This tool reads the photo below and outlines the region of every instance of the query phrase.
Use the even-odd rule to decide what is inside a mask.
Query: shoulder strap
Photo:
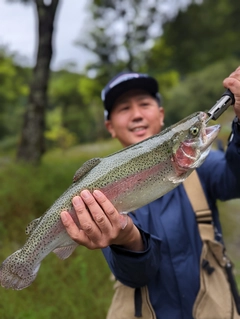
[[[212,220],[212,213],[210,209],[209,208],[202,186],[197,173],[195,169],[190,175],[183,183],[186,192],[188,196],[194,211],[196,215],[197,223],[201,222],[202,223],[206,222],[210,223]]]
[[[195,213],[200,235],[203,240],[208,239],[210,240],[214,238],[214,231],[212,223],[212,212],[209,208],[203,189],[196,170],[195,169],[183,183],[186,192],[188,196],[190,202]]]

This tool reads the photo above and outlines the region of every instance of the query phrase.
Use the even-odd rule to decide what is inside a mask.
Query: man
[[[63,212],[61,216],[67,231],[74,241],[91,249],[102,248],[108,263],[116,278],[126,285],[135,288],[147,285],[152,306],[158,319],[191,319],[193,305],[199,290],[199,263],[202,246],[194,213],[182,185],[157,200],[138,210],[125,220],[102,193],[96,189],[92,194],[86,190],[74,198],[73,203],[81,226],[80,230],[67,212]],[[123,73],[112,79],[102,92],[102,97],[105,109],[106,127],[112,136],[119,139],[124,147],[143,140],[159,132],[163,126],[164,114],[159,95],[157,82],[151,77],[135,73]],[[240,120],[240,66],[223,82],[224,86],[232,91],[235,96],[235,102],[234,109],[236,116],[232,126],[233,131],[226,154],[221,151],[212,151],[201,167],[197,170],[210,207],[213,213],[214,226],[216,230],[215,238],[221,241],[221,230],[216,203],[216,199],[225,200],[240,197]]]

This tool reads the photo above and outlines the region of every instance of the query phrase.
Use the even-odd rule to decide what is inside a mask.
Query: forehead
[[[125,93],[124,93],[118,97],[114,104],[114,107],[120,104],[128,102],[129,100],[135,98],[133,99],[139,100],[147,98],[151,98],[154,99],[147,91],[138,89],[133,89],[135,90],[130,90]]]

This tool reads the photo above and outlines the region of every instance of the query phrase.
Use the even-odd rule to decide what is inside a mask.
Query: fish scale
[[[92,191],[96,189],[101,190],[113,204],[120,213],[128,213],[162,196],[180,184],[194,169],[202,164],[210,150],[211,144],[216,137],[220,129],[219,125],[207,127],[205,123],[207,115],[203,111],[191,115],[160,133],[104,158],[95,158],[88,161],[75,173],[72,184],[41,217],[31,222],[26,230],[28,238],[23,247],[5,259],[0,267],[0,282],[3,287],[18,290],[28,287],[36,277],[42,260],[52,251],[61,259],[68,258],[78,245],[68,235],[61,221],[60,215],[63,210],[68,210],[76,224],[80,227],[77,217],[72,207],[72,198],[85,189]]]

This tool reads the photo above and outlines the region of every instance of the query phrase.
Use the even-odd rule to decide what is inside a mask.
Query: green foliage
[[[240,5],[231,0],[221,0],[216,3],[209,0],[201,1],[187,1],[176,4],[174,0],[150,2],[132,0],[131,2],[113,1],[102,2],[98,1],[90,2],[90,21],[87,25],[88,30],[84,33],[87,38],[81,39],[81,43],[98,56],[97,60],[85,71],[94,70],[94,78],[64,70],[57,72],[52,72],[49,90],[49,107],[47,113],[47,124],[45,136],[47,137],[47,148],[60,147],[64,150],[76,143],[88,142],[108,137],[103,121],[103,107],[100,98],[101,90],[111,76],[125,69],[134,70],[147,73],[157,78],[166,108],[166,125],[170,124],[196,110],[204,110],[210,107],[222,92],[221,80],[231,72],[238,64],[239,50],[239,25],[238,21]],[[4,151],[16,147],[21,127],[22,117],[26,104],[30,74],[29,70],[16,65],[14,56],[3,50],[0,57],[0,150]],[[213,64],[220,60],[231,60],[231,56],[237,56],[236,62]],[[165,12],[161,9],[165,2],[171,10]],[[160,37],[162,24],[164,34]],[[177,14],[181,7],[186,8]]]
[[[165,40],[161,37],[155,41],[155,43],[151,50],[147,53],[146,58],[146,64],[142,64],[140,71],[144,73],[150,74],[152,76],[156,78],[159,84],[159,89],[161,93],[164,98],[168,96],[168,91],[179,83],[180,79],[180,73],[176,70],[171,68],[172,49],[166,45]]]
[[[90,19],[88,16],[88,21],[87,28],[78,43],[96,55],[96,61],[88,66],[88,70],[94,71],[94,74],[101,78],[106,84],[108,79],[123,70],[135,71],[139,71],[146,65],[148,53],[152,47],[155,39],[158,39],[162,32],[162,25],[172,17],[181,7],[185,7],[191,2],[190,0],[184,3],[180,1],[170,0],[162,1],[156,0],[150,1],[140,0],[113,0],[105,1],[91,0],[89,7]]]
[[[226,58],[232,56],[239,58],[240,52],[239,37],[240,27],[239,23],[240,7],[240,3],[233,0],[220,0],[218,1],[205,0],[194,3],[189,6],[187,10],[179,12],[175,19],[164,24],[164,32],[163,37],[167,46],[171,47],[171,67],[178,70],[182,74],[186,75],[190,72],[199,70],[207,65]]]
[[[159,37],[161,38],[156,39],[153,46],[149,52],[147,53],[146,62],[145,68],[147,68],[146,72],[150,72],[148,71],[150,70],[152,74],[161,71],[161,72],[165,72],[170,70],[172,65],[171,63],[173,54],[174,53],[174,49],[167,45],[166,46],[166,41],[163,37]]]
[[[112,294],[112,284],[108,267],[100,251],[89,251],[83,247],[78,247],[68,259],[61,261],[53,254],[48,255],[43,261],[37,277],[31,286],[21,291],[6,290],[0,287],[0,318],[7,319],[50,319],[55,318],[62,319],[69,318],[76,319],[80,318],[85,319],[100,319],[105,318]],[[71,183],[73,175],[83,162],[92,157],[99,156],[104,156],[119,149],[119,143],[112,140],[103,143],[73,147],[63,154],[60,148],[45,155],[40,166],[36,167],[17,164],[11,161],[5,162],[0,156],[0,184],[5,186],[0,188],[0,258],[1,262],[9,255],[22,246],[26,240],[25,229],[29,222],[42,215],[45,211],[62,193]]]
[[[11,103],[15,103],[18,98],[18,95],[26,96],[29,91],[28,86],[24,83],[23,79],[25,75],[21,72],[21,68],[17,67],[14,61],[14,56],[8,55],[7,54],[4,49],[0,49],[0,95],[1,107],[6,101],[10,101]]]
[[[58,109],[57,114],[61,113],[60,121],[58,124],[58,134],[57,133],[55,129],[55,141],[57,135],[59,135],[61,142],[63,137],[69,141],[69,134],[75,137],[75,141],[82,142],[87,142],[106,137],[106,133],[103,122],[103,107],[100,98],[100,94],[101,90],[97,81],[93,79],[89,79],[88,77],[63,70],[59,72],[54,73],[51,80],[49,92],[50,104],[51,109]],[[47,124],[48,130],[53,131],[51,120]],[[46,134],[49,138],[49,133]]]
[[[78,88],[79,81],[80,79],[80,75],[76,73],[71,73],[65,70],[63,70],[58,72],[52,73],[49,90],[50,100],[50,106],[52,107],[57,104],[64,107],[65,106],[71,104],[76,104],[78,105],[82,103],[81,95],[79,95]]]
[[[8,53],[5,48],[0,48],[0,139],[6,136],[13,135],[20,129],[21,121],[21,116],[23,112],[24,104],[29,91],[28,83],[29,79],[29,70],[18,67],[14,61],[15,56]]]
[[[49,129],[45,131],[45,137],[47,140],[52,142],[52,145],[62,148],[64,150],[68,149],[72,145],[76,144],[77,139],[76,135],[72,133],[67,129],[62,126],[62,110],[59,108],[55,108],[55,109],[48,112],[47,117],[47,127],[49,127]]]
[[[164,102],[166,114],[166,125],[172,124],[192,113],[198,111],[206,111],[210,109],[221,96],[225,90],[222,84],[222,80],[226,77],[239,65],[240,61],[232,58],[217,62],[197,72],[191,74],[170,90],[166,96]]]

